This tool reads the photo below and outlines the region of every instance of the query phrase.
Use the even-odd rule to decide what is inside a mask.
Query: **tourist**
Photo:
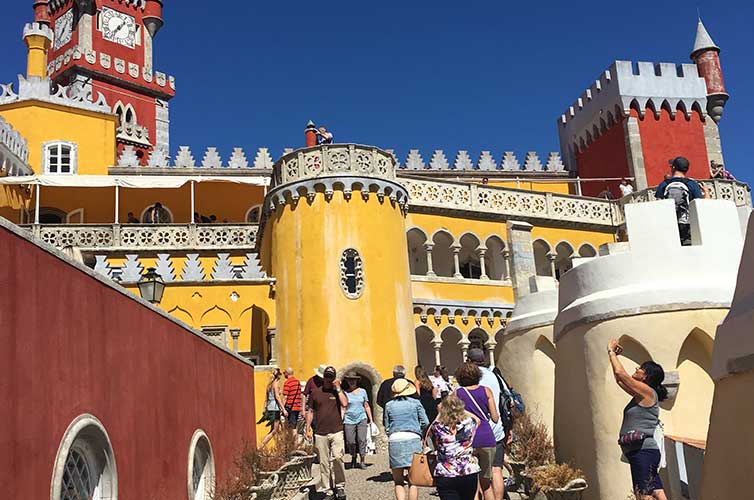
[[[492,465],[495,458],[497,441],[491,425],[497,423],[499,419],[498,404],[489,388],[479,385],[482,375],[478,366],[472,362],[464,362],[456,372],[456,379],[460,386],[455,393],[464,403],[466,410],[475,415],[481,420],[473,441],[474,452],[480,464],[479,483],[484,500],[494,500],[495,496],[492,486]]]
[[[320,488],[325,492],[325,499],[345,500],[345,470],[343,461],[344,449],[343,422],[341,412],[347,405],[348,401],[340,386],[340,381],[336,379],[336,371],[334,367],[328,365],[323,372],[321,387],[315,387],[310,391],[307,418],[306,435],[313,438],[320,465]]]
[[[358,386],[360,376],[354,372],[350,372],[345,375],[346,387],[346,395],[348,402],[344,416],[345,437],[347,450],[351,455],[351,468],[366,468],[365,459],[367,451],[367,434],[373,421],[372,414],[366,390]],[[360,460],[357,466],[357,454]]]
[[[633,193],[634,189],[631,183],[625,178],[623,178],[620,183],[619,188],[623,197],[627,196]]]
[[[614,376],[619,387],[632,397],[623,412],[623,419],[619,435],[619,442],[623,452],[630,465],[633,487],[638,500],[667,500],[659,474],[661,455],[659,444],[654,437],[660,425],[659,417],[660,413],[659,402],[667,399],[667,390],[662,384],[664,377],[664,371],[660,365],[649,360],[638,366],[632,376],[627,373],[618,357],[623,349],[615,338],[608,343],[608,353]]]
[[[512,433],[505,429],[502,417],[490,423],[496,442],[494,456],[492,462],[492,486],[495,500],[501,500],[505,497],[503,472],[505,449],[511,442]],[[502,392],[507,389],[503,380],[494,373],[489,367],[489,358],[481,348],[471,348],[467,356],[469,361],[477,365],[481,373],[479,385],[490,390],[499,415],[501,410],[500,405]]]
[[[217,223],[217,216],[213,214],[212,213],[209,217],[209,223],[213,224]]]
[[[384,426],[388,439],[389,464],[392,474],[394,483],[396,500],[418,500],[418,490],[415,485],[407,484],[407,474],[412,462],[414,453],[422,453],[422,437],[430,422],[423,407],[419,401],[413,397],[416,393],[416,388],[414,384],[405,378],[398,378],[392,383],[391,390],[393,398],[385,404],[384,419]]]
[[[127,217],[127,223],[132,224],[137,224],[139,223],[139,219],[135,217],[134,213],[132,212],[128,212]]]
[[[606,182],[605,187],[605,189],[598,194],[598,198],[604,198],[602,199],[612,200],[615,198],[611,191],[609,187]]]
[[[378,390],[377,399],[376,401],[379,406],[384,409],[386,404],[392,397],[392,386],[395,380],[400,379],[404,379],[406,371],[404,366],[400,365],[396,365],[393,369],[393,377],[383,381]]]
[[[264,438],[260,446],[265,447],[273,437],[281,428],[281,412],[283,417],[287,417],[287,412],[282,402],[280,394],[279,381],[282,376],[281,370],[277,367],[273,369],[270,380],[266,387],[266,396],[263,417],[256,423],[260,424],[264,422],[270,427],[270,431]]]
[[[730,172],[726,170],[723,164],[720,164],[713,160],[710,165],[711,169],[711,174],[712,172],[711,178],[716,179],[732,180],[736,180],[734,176]]]
[[[426,369],[419,365],[416,366],[414,371],[415,375],[415,386],[419,395],[419,399],[430,421],[434,421],[437,415],[437,400],[439,396],[439,392],[434,386],[429,377]]]
[[[443,400],[451,391],[451,387],[448,379],[446,367],[440,365],[436,365],[433,372],[429,377],[438,392],[438,399]]]
[[[168,223],[170,222],[169,218],[165,210],[160,202],[156,202],[153,206],[148,209],[144,216],[144,222],[149,224]]]
[[[691,239],[689,215],[689,205],[692,200],[705,198],[699,185],[695,180],[691,179],[686,176],[690,165],[688,160],[683,157],[677,157],[669,161],[672,174],[670,178],[663,181],[657,188],[655,194],[655,199],[669,199],[674,200],[681,244],[685,246],[691,245]]]
[[[290,367],[285,370],[285,381],[283,385],[283,397],[284,403],[283,407],[287,413],[286,421],[288,429],[292,437],[296,437],[299,419],[302,408],[302,395],[301,382],[295,377],[293,368]]]
[[[328,131],[326,127],[320,126],[316,132],[317,136],[318,144],[332,144],[334,138],[332,133]]]
[[[474,457],[472,442],[480,421],[475,415],[467,411],[463,401],[452,393],[442,401],[436,421],[430,426],[429,433],[437,453],[437,461],[434,472],[435,484],[440,500],[471,500],[476,497],[480,467]]]

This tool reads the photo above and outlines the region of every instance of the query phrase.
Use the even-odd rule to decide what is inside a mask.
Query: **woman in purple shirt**
[[[482,374],[476,363],[466,362],[458,368],[455,375],[460,387],[455,393],[464,403],[466,410],[479,418],[480,422],[472,444],[480,465],[479,482],[485,500],[494,500],[494,494],[492,486],[492,465],[496,448],[496,440],[490,422],[498,423],[499,417],[497,405],[490,389],[479,384]]]

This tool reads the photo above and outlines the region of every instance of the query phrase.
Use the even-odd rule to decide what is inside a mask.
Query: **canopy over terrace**
[[[270,178],[266,176],[240,176],[236,177],[210,176],[168,176],[160,177],[131,175],[127,176],[97,175],[36,175],[34,176],[20,176],[0,178],[0,186],[7,185],[20,185],[35,186],[35,200],[34,223],[39,224],[40,203],[41,187],[67,188],[106,188],[111,187],[115,189],[115,211],[114,222],[119,224],[119,194],[120,188],[135,189],[178,189],[190,185],[191,201],[191,214],[195,213],[195,184],[225,183],[264,187],[265,193],[270,183]]]

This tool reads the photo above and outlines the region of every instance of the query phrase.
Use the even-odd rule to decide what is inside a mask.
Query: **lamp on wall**
[[[160,304],[164,292],[165,284],[160,275],[157,273],[155,268],[149,267],[147,271],[141,278],[138,283],[138,287],[142,298],[153,304]]]

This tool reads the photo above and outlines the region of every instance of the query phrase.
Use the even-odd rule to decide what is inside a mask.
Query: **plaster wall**
[[[380,374],[389,374],[395,364],[413,365],[417,359],[414,332],[405,222],[400,206],[386,199],[381,202],[372,194],[366,202],[357,192],[347,201],[337,189],[329,202],[323,193],[317,193],[311,203],[302,197],[296,205],[287,204],[269,216],[266,232],[270,231],[272,236],[271,274],[277,279],[276,300],[279,347],[278,359],[281,366],[291,366],[300,373],[308,373],[321,363],[329,363],[338,368],[357,361],[369,362]],[[340,264],[343,251],[349,248],[357,249],[363,262],[364,284],[361,296],[355,299],[348,298],[342,289]]]
[[[49,141],[64,140],[72,142],[78,145],[77,173],[107,175],[107,168],[116,163],[115,131],[117,119],[115,115],[93,112],[36,101],[25,101],[0,106],[0,113],[27,141],[29,149],[29,164],[36,173],[42,172],[42,154],[43,144]]]
[[[620,192],[618,188],[620,181],[598,181],[588,182],[589,178],[618,178],[631,176],[629,164],[626,154],[625,138],[622,120],[618,120],[615,124],[593,142],[575,154],[578,165],[578,173],[582,179],[582,193],[586,196],[597,196],[607,185],[616,198],[620,197]]]

